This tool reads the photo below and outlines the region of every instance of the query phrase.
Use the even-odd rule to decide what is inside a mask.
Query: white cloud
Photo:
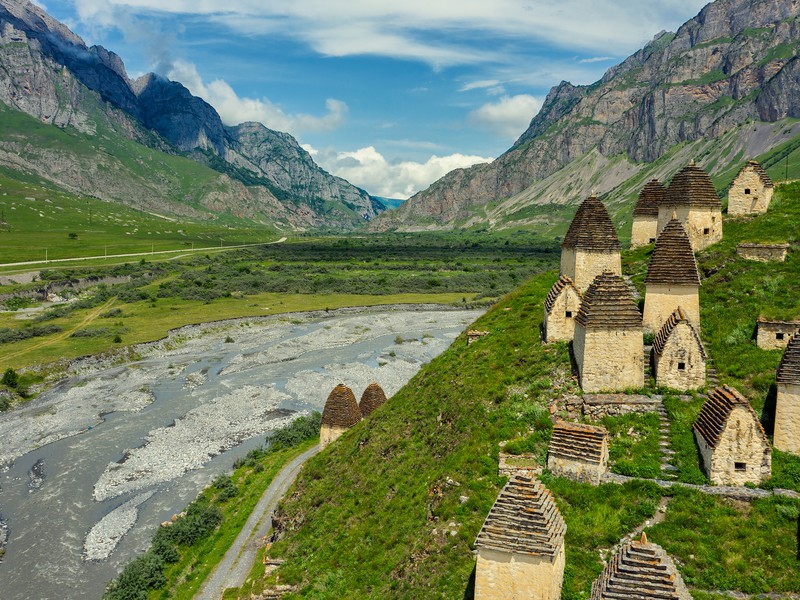
[[[592,57],[580,60],[579,63],[592,63],[599,62],[610,61],[614,59],[614,57],[606,56],[600,56],[596,57]]]
[[[225,124],[233,125],[248,121],[257,121],[272,129],[287,132],[299,137],[303,132],[329,132],[335,130],[346,121],[349,109],[345,102],[331,98],[326,99],[326,113],[322,116],[315,116],[301,113],[295,114],[287,113],[266,98],[241,98],[228,83],[219,78],[205,85],[194,63],[175,61],[166,75],[171,79],[182,83],[194,94],[204,99],[216,109]]]
[[[488,103],[471,112],[467,118],[472,125],[491,131],[497,136],[515,139],[524,131],[533,117],[541,107],[541,102],[532,96],[525,94],[511,96],[504,96],[494,103]]]
[[[454,154],[446,156],[432,156],[425,162],[404,161],[393,163],[386,160],[384,156],[371,145],[354,151],[346,152],[337,152],[331,149],[315,154],[315,160],[328,171],[343,178],[377,196],[392,198],[407,198],[429,185],[453,169],[468,167],[478,163],[491,162],[492,158]]]
[[[250,0],[170,0],[74,0],[83,23],[113,26],[116,11],[154,15],[168,13],[197,16],[223,24],[244,35],[279,35],[302,41],[321,54],[331,56],[378,55],[423,61],[437,68],[457,64],[496,63],[514,52],[514,44],[497,44],[497,40],[521,40],[539,42],[576,50],[623,55],[639,47],[658,30],[676,27],[701,8],[707,0],[573,0],[526,2],[515,0],[436,0],[406,0],[402,3],[367,0],[276,0],[269,2]]]
[[[479,80],[464,84],[459,90],[461,92],[472,91],[470,90],[492,88],[499,86],[500,81],[493,79],[486,80]]]

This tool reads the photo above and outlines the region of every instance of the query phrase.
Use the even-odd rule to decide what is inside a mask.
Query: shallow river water
[[[217,475],[228,470],[235,459],[263,443],[266,434],[302,412],[321,410],[329,391],[340,381],[352,387],[357,397],[372,380],[380,383],[390,397],[424,364],[442,352],[481,312],[475,311],[388,309],[384,307],[276,317],[267,320],[247,319],[182,329],[160,342],[141,347],[141,361],[112,366],[99,361],[86,361],[75,368],[75,375],[23,408],[0,415],[0,466],[0,517],[7,527],[7,548],[0,566],[0,595],[4,600],[100,598],[107,582],[133,557],[145,549],[157,525],[181,510]]]

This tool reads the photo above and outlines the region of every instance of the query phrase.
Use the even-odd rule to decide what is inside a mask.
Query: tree
[[[2,379],[2,384],[10,388],[16,388],[18,384],[19,378],[18,374],[12,368],[8,368],[5,372]]]

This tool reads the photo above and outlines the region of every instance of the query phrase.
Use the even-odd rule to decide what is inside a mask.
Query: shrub
[[[8,368],[4,373],[2,380],[2,384],[10,388],[17,388],[19,380],[19,376],[13,368]]]
[[[308,415],[300,416],[289,424],[275,431],[266,441],[268,451],[275,452],[285,449],[295,447],[307,440],[318,436],[321,425],[321,412],[315,411]]]

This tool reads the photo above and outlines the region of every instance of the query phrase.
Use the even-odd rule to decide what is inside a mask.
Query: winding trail
[[[304,463],[319,451],[320,446],[316,445],[291,461],[277,474],[257,504],[240,533],[217,566],[206,580],[194,598],[198,600],[219,600],[227,588],[242,586],[254,563],[260,539],[267,535],[272,527],[272,515],[278,502],[286,492],[299,473]]]

